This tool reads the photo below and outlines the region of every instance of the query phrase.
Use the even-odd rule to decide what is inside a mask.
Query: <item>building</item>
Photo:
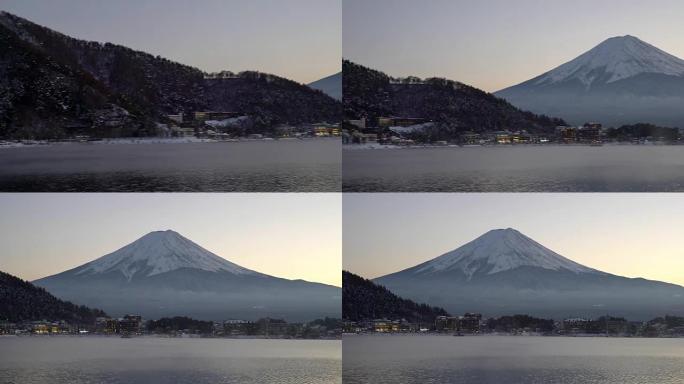
[[[510,131],[498,131],[494,133],[494,139],[497,144],[511,144],[513,140],[513,137]]]
[[[533,142],[534,140],[533,136],[525,131],[519,131],[511,135],[511,142],[514,144],[528,144]]]
[[[567,144],[576,142],[578,137],[577,128],[568,126],[557,126],[556,131],[557,141],[560,143],[565,143]]]
[[[137,315],[127,315],[122,318],[118,320],[118,327],[119,333],[124,334],[138,334],[142,333],[142,320],[141,316]]]
[[[313,126],[312,131],[313,136],[320,137],[337,137],[341,135],[341,130],[338,124],[317,124]]]
[[[426,119],[418,117],[378,117],[378,127],[384,128],[395,127],[405,127],[422,124],[430,121]]]
[[[256,325],[258,328],[260,333],[266,335],[283,335],[287,333],[289,325],[284,319],[263,318],[256,321]]]
[[[465,313],[464,315],[459,317],[458,328],[458,332],[473,333],[480,333],[480,324],[482,319],[482,315],[478,313]]]
[[[467,145],[471,145],[480,144],[482,141],[480,134],[470,131],[466,131],[468,132],[463,132],[460,136],[460,142],[463,144]]]
[[[392,323],[390,320],[384,319],[377,319],[373,320],[373,330],[374,332],[383,333],[387,333],[392,331]]]
[[[360,129],[365,129],[366,127],[366,119],[365,117],[357,120],[353,119],[352,120],[348,120],[347,123]]]
[[[217,111],[195,111],[194,114],[194,120],[197,121],[218,120],[222,120],[239,117],[241,115],[239,112]]]
[[[568,318],[563,320],[562,325],[563,332],[567,334],[581,333],[585,333],[589,325],[590,321],[589,319],[581,318]]]
[[[577,130],[577,141],[584,143],[599,143],[601,140],[601,133],[602,125],[599,123],[594,123],[590,122],[585,124]]]
[[[182,112],[178,114],[173,114],[167,115],[168,118],[173,121],[180,124],[184,122],[184,115]]]
[[[231,335],[233,336],[242,335],[250,334],[254,327],[254,323],[249,321],[243,320],[227,320],[223,322],[223,331],[225,335]]]
[[[107,317],[97,317],[95,324],[95,332],[102,334],[115,334],[119,332],[118,320]]]

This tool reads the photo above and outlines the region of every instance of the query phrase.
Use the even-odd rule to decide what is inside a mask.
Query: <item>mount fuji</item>
[[[469,312],[481,312],[487,316],[522,314],[556,318],[575,316],[598,316],[608,314],[639,320],[665,314],[684,314],[684,287],[667,283],[636,278],[627,278],[600,271],[577,263],[562,256],[538,243],[516,230],[509,228],[493,230],[454,250],[421,264],[374,280],[399,296],[441,307],[452,313]]]
[[[605,126],[616,126],[641,122],[673,127],[684,127],[684,60],[667,53],[633,36],[627,35],[608,39],[574,59],[532,79],[494,93],[520,108],[528,109],[534,112],[558,116],[574,124],[581,124],[588,121],[599,121]]]
[[[315,89],[319,90],[331,97],[337,100],[342,100],[342,73],[338,71],[338,73],[331,75],[308,84],[309,87]]]
[[[255,319],[259,317],[282,317],[288,320],[303,321],[325,316],[339,317],[341,302],[341,290],[337,287],[300,280],[290,280],[274,277],[239,266],[210,252],[174,231],[159,231],[150,233],[114,252],[62,273],[37,280],[33,283],[44,288],[57,297],[82,305],[96,305],[112,315],[136,313],[148,318],[157,318],[167,316],[189,316],[200,319],[217,320],[232,318]]]

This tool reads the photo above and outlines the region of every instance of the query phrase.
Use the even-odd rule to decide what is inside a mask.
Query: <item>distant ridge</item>
[[[423,323],[433,323],[436,317],[448,315],[444,309],[423,304],[418,304],[410,300],[400,298],[385,288],[359,276],[347,271],[343,271],[343,318],[353,321],[376,319],[404,319],[410,322]]]
[[[217,74],[209,74],[192,67],[115,44],[78,40],[6,12],[0,12],[0,99],[0,138],[57,138],[78,133],[99,137],[146,136],[157,134],[157,123],[169,122],[167,115],[211,110],[236,112],[251,116],[254,122],[253,131],[260,132],[270,129],[273,125],[341,121],[342,106],[339,102],[324,94],[299,83],[278,76],[250,71],[235,74],[227,71]]]
[[[563,120],[537,115],[519,109],[502,99],[478,89],[456,81],[439,78],[420,79],[411,77],[401,81],[394,79],[382,72],[368,68],[344,59],[343,64],[344,113],[346,119],[357,119],[364,117],[372,123],[377,123],[376,118],[383,116],[418,117],[434,121],[440,125],[439,132],[434,132],[434,139],[445,140],[456,138],[464,131],[480,132],[502,130],[526,130],[533,133],[552,132],[556,126],[565,124]]]
[[[337,100],[342,101],[342,73],[338,72],[337,74],[331,75],[308,84],[309,87],[319,90],[323,92],[329,96]]]
[[[41,288],[35,286],[28,282],[6,273],[0,271],[0,321],[6,321],[14,323],[26,321],[58,321],[63,320],[73,324],[94,324],[96,317],[107,316],[103,311],[75,305],[70,302],[63,301],[58,299]]]

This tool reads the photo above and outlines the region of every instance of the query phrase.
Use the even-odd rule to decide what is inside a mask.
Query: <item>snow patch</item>
[[[609,83],[628,78],[644,73],[652,73],[676,76],[684,76],[684,61],[630,35],[610,38],[571,61],[564,64],[544,74],[533,83],[539,85],[552,84],[576,79],[588,87],[600,78],[607,78],[604,82]]]
[[[238,275],[253,275],[258,273],[230,262],[214,254],[175,232],[171,230],[152,232],[114,252],[99,258],[84,265],[75,272],[76,275],[89,274],[102,274],[119,271],[130,280],[139,272],[147,273],[144,276],[151,276],[168,272],[183,268],[188,268],[214,272],[223,271]]]
[[[478,273],[493,274],[525,266],[536,267],[551,270],[566,270],[576,273],[592,273],[597,271],[574,262],[550,250],[514,229],[509,228],[490,231],[453,251],[447,253],[417,267],[414,273],[419,274],[458,270],[462,271],[469,278]]]

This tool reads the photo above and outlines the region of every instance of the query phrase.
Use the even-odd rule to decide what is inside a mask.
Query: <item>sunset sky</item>
[[[384,71],[393,76],[445,77],[463,82],[491,92],[528,80],[576,57],[610,37],[626,35],[633,35],[673,55],[684,58],[684,45],[681,40],[684,33],[684,2],[677,0],[577,0],[573,1],[553,0],[430,0],[423,1],[405,0],[343,0],[343,57],[361,64]]]
[[[304,83],[308,83],[341,71],[341,0],[206,0],[198,1],[174,0],[0,0],[0,10],[7,11],[76,38],[118,44],[157,55],[210,72],[225,70],[235,71],[254,70],[276,74]]]
[[[0,194],[0,270],[28,280],[32,280],[67,270],[119,249],[151,231],[171,229],[218,255],[244,267],[264,273],[290,279],[301,279],[341,286],[341,194],[261,194],[257,193],[241,194],[131,194],[24,194]]]
[[[560,193],[546,194],[413,194],[345,194],[343,201],[343,226],[344,268],[367,278],[373,278],[411,267],[459,247],[492,229],[512,227],[550,249],[574,261],[602,271],[629,277],[640,277],[684,285],[684,249],[679,242],[684,226],[684,194],[564,194]]]

